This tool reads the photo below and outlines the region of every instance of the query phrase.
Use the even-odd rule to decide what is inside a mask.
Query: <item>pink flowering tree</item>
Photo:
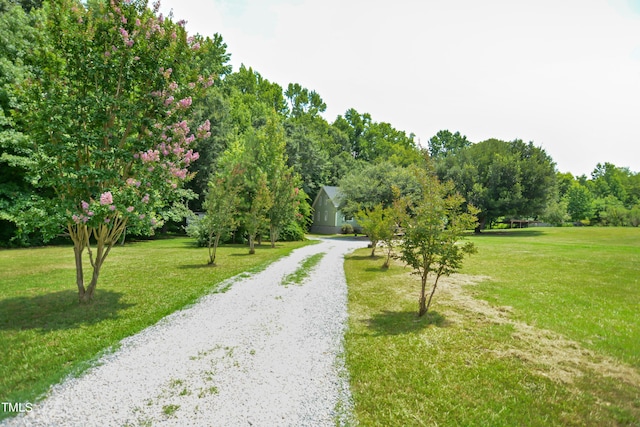
[[[31,172],[33,182],[41,188],[42,204],[35,214],[40,214],[41,226],[52,225],[50,236],[64,231],[74,243],[77,288],[80,302],[89,302],[93,297],[103,262],[126,228],[135,228],[138,232],[149,231],[161,224],[160,212],[177,203],[186,195],[182,184],[191,177],[187,167],[199,157],[192,147],[196,138],[209,136],[209,123],[190,125],[191,105],[213,82],[212,77],[202,75],[201,51],[211,40],[200,37],[188,37],[181,23],[176,23],[158,14],[158,3],[149,9],[145,0],[84,2],[78,0],[59,0],[45,4],[39,14],[39,42],[31,57],[34,76],[22,88],[24,97],[29,101],[20,118],[32,142],[33,157],[37,166]],[[89,266],[91,271],[86,279],[83,269]],[[90,261],[87,265],[83,257],[86,252]]]

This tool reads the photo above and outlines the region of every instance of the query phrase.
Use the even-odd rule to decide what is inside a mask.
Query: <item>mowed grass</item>
[[[349,328],[346,335],[346,358],[355,405],[355,416],[362,426],[489,425],[495,426],[640,425],[640,286],[640,230],[628,228],[545,228],[494,232],[469,237],[478,245],[478,254],[466,259],[463,275],[442,283],[428,316],[417,319],[419,280],[397,261],[387,270],[381,269],[383,258],[370,259],[365,248],[347,257],[345,265],[349,287]]]
[[[78,305],[73,252],[72,247],[51,247],[0,251],[0,402],[32,402],[52,384],[58,382],[68,375],[82,371],[102,352],[115,346],[121,340],[155,323],[163,317],[194,302],[200,297],[212,291],[224,291],[219,286],[221,282],[240,273],[257,271],[296,248],[312,242],[278,243],[276,247],[258,246],[255,255],[248,255],[248,248],[240,245],[221,246],[218,250],[218,267],[207,266],[207,248],[195,248],[192,239],[182,238],[137,242],[114,248],[104,264],[94,301],[91,305]],[[10,415],[0,410],[0,418]]]

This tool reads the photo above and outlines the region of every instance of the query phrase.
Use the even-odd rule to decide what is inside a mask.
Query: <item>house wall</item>
[[[341,228],[343,224],[348,223],[352,225],[355,229],[357,227],[357,223],[354,219],[346,220],[344,216],[335,206],[333,202],[324,190],[321,190],[314,205],[313,224],[310,231],[314,233],[327,234],[332,234],[341,233]]]
[[[332,202],[327,196],[326,192],[322,191],[319,196],[316,204],[314,207],[314,215],[313,226],[327,226],[334,227],[338,225],[336,221],[337,216],[337,212],[335,207]]]

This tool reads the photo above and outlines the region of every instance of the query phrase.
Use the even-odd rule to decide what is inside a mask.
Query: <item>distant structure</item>
[[[349,224],[355,229],[359,228],[357,222],[352,218],[346,218],[339,209],[340,199],[340,192],[339,187],[333,186],[322,186],[312,205],[313,211],[313,220],[311,228],[311,233],[326,234],[334,234],[341,233],[343,224]]]

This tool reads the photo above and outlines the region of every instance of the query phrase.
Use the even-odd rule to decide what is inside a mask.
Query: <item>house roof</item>
[[[335,186],[322,186],[321,189],[313,203],[314,207],[323,189],[331,201],[335,208],[338,208],[340,201],[340,191],[339,187]]]

